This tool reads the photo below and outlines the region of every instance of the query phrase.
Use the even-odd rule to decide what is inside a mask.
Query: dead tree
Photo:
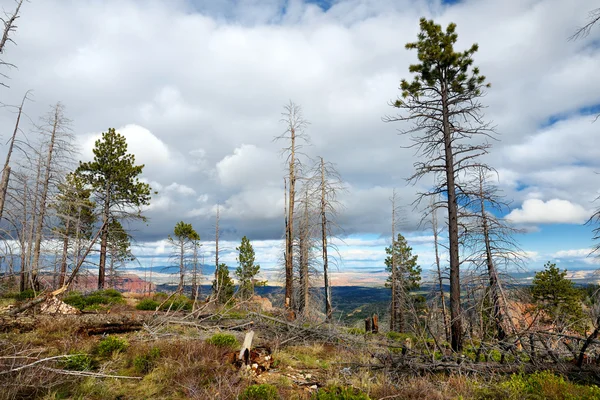
[[[215,232],[215,275],[214,279],[215,285],[214,283],[215,290],[212,295],[216,302],[219,297],[219,293],[221,286],[219,280],[219,276],[218,272],[219,268],[219,240],[220,234],[219,229],[220,215],[219,204],[217,204],[216,209]]]
[[[446,306],[446,302],[443,284],[443,277],[440,260],[439,251],[439,235],[440,231],[438,226],[437,211],[434,206],[436,201],[432,197],[431,210],[430,209],[431,217],[431,224],[433,233],[434,243],[435,261],[437,278],[438,290],[440,300],[445,337],[447,342],[451,342],[448,316]]]
[[[484,300],[491,304],[491,315],[496,332],[496,338],[502,342],[507,336],[506,300],[503,295],[500,274],[498,270],[499,264],[505,268],[510,265],[519,267],[523,262],[523,252],[514,239],[514,234],[520,232],[506,223],[504,219],[499,218],[489,211],[493,209],[500,211],[507,209],[508,205],[501,196],[497,187],[489,182],[490,178],[486,168],[479,168],[475,173],[471,182],[463,186],[469,200],[464,203],[460,211],[463,230],[462,239],[468,253],[463,259],[478,268],[483,267],[485,276],[488,283],[484,293]],[[484,310],[482,304],[481,313],[488,314],[488,310]]]
[[[331,238],[336,237],[337,233],[341,230],[337,223],[338,213],[342,206],[337,199],[340,193],[347,190],[334,164],[325,161],[321,156],[316,169],[312,175],[318,177],[316,191],[320,199],[320,204],[319,211],[320,215],[322,256],[323,266],[324,284],[326,317],[327,321],[331,321],[332,317],[331,285],[329,277],[329,265],[332,258],[329,248],[331,247],[337,254],[339,259],[339,253],[336,246],[332,243]]]
[[[17,134],[20,130],[19,126],[24,106],[25,100],[28,100],[28,96],[31,91],[27,91],[24,96],[20,105],[17,111],[17,116],[15,125],[8,149],[0,183],[0,219],[2,218],[6,196],[7,189],[8,189],[11,170],[10,163],[11,158],[16,142]]]
[[[299,216],[300,221],[299,225],[297,242],[299,282],[299,288],[298,311],[307,316],[309,309],[310,284],[309,275],[309,264],[311,263],[312,237],[313,239],[312,231],[311,210],[310,208],[311,202],[309,197],[310,191],[308,187],[303,187],[304,194],[301,203],[301,212]]]
[[[40,260],[42,239],[50,195],[55,191],[57,185],[64,177],[70,164],[74,163],[74,155],[76,151],[73,145],[74,139],[69,129],[70,121],[64,116],[64,107],[60,102],[52,107],[51,112],[43,119],[42,123],[38,128],[40,134],[45,138],[44,149],[46,158],[42,166],[43,172],[43,180],[40,188],[38,213],[36,221],[32,267],[35,289],[39,291],[39,283],[37,279],[37,275],[40,268]]]
[[[299,156],[302,146],[302,142],[308,143],[308,136],[304,131],[308,123],[303,117],[301,107],[290,101],[285,107],[284,117],[282,120],[286,125],[286,131],[281,135],[276,137],[274,140],[284,140],[287,144],[282,150],[282,154],[286,155],[286,159],[288,166],[288,178],[289,190],[287,194],[287,216],[285,242],[285,295],[284,302],[286,309],[296,309],[295,305],[291,304],[293,297],[293,267],[294,215],[294,211],[296,195],[296,182],[301,172],[302,163]]]
[[[588,36],[593,26],[600,21],[600,8],[598,8],[588,12],[588,22],[583,26],[577,29],[573,35],[568,40],[574,40],[582,38]]]
[[[398,298],[397,277],[396,275],[397,271],[397,261],[396,252],[392,250],[391,259],[391,294],[390,327],[390,331],[396,331],[397,329],[398,306],[397,302]],[[392,236],[392,246],[396,239],[396,228],[397,220],[396,216],[397,212],[396,199],[397,198],[395,188],[391,197],[392,207],[392,224],[391,228]]]
[[[0,41],[0,54],[5,54],[6,44],[10,42],[14,44],[15,43],[10,36],[12,32],[16,31],[16,21],[19,17],[19,13],[24,0],[16,0],[16,7],[13,12],[5,12],[3,17],[0,18],[4,26],[3,32]],[[1,59],[0,62],[0,66],[12,67],[16,67],[12,64]],[[0,77],[1,76],[8,79],[7,75],[3,73],[0,73]],[[1,86],[9,87],[4,83],[0,83]]]
[[[409,66],[409,71],[415,74],[414,81],[401,80],[402,96],[390,104],[404,113],[383,119],[387,122],[398,121],[411,122],[413,127],[399,132],[404,135],[411,135],[412,145],[407,147],[417,149],[420,158],[414,163],[415,173],[407,179],[413,183],[430,174],[441,177],[441,183],[435,187],[419,194],[415,204],[427,197],[443,193],[447,196],[446,208],[448,213],[450,273],[451,340],[453,351],[463,350],[463,330],[461,321],[459,240],[458,233],[458,199],[460,195],[459,177],[473,167],[479,165],[478,157],[487,153],[488,143],[475,143],[476,136],[492,137],[493,131],[488,123],[483,121],[482,106],[479,100],[489,85],[476,67],[472,67],[474,54],[478,49],[477,44],[463,52],[455,52],[453,45],[457,42],[456,25],[452,23],[443,31],[441,26],[422,18],[420,22],[420,31],[417,42],[406,44],[407,49],[417,49],[419,64]]]

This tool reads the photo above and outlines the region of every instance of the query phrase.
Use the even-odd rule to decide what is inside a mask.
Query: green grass
[[[129,345],[127,341],[113,336],[108,336],[99,343],[96,348],[96,352],[99,356],[104,357],[111,356],[112,354],[125,351]]]
[[[207,343],[214,345],[218,347],[233,347],[238,345],[238,341],[234,335],[221,333],[216,333],[211,338],[207,339]]]
[[[153,311],[157,309],[159,307],[160,303],[157,301],[152,299],[146,298],[142,300],[136,305],[136,310],[146,310]]]
[[[280,399],[280,397],[276,387],[268,384],[260,384],[258,385],[252,385],[248,387],[239,395],[238,400],[276,400]]]
[[[63,299],[64,302],[80,310],[91,311],[105,311],[110,306],[114,304],[120,304],[125,302],[120,292],[112,289],[107,289],[89,293],[91,294],[84,295],[79,292],[75,291],[68,293]]]

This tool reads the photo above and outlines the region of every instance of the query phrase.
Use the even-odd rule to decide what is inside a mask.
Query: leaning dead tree
[[[8,149],[4,166],[2,172],[2,176],[0,182],[0,220],[2,219],[7,190],[8,189],[11,170],[10,163],[11,157],[16,143],[18,148],[17,138],[17,134],[20,130],[20,127],[19,127],[25,101],[27,100],[30,93],[30,91],[27,91],[24,96],[20,105],[17,110],[17,116],[16,120],[15,125]]]
[[[415,173],[407,179],[414,183],[426,176],[433,175],[441,178],[441,183],[435,187],[419,194],[416,204],[425,198],[443,193],[447,197],[446,206],[448,214],[450,273],[450,302],[452,347],[453,351],[461,351],[463,344],[463,333],[460,298],[461,294],[458,225],[458,200],[460,193],[459,177],[470,169],[479,166],[478,157],[487,153],[488,143],[475,144],[475,137],[482,136],[486,139],[492,136],[493,131],[483,119],[483,106],[479,100],[488,86],[486,79],[473,64],[472,57],[479,47],[475,44],[465,51],[456,53],[454,46],[457,40],[456,25],[452,23],[443,31],[441,26],[422,18],[417,42],[407,44],[405,48],[417,50],[420,63],[410,66],[409,71],[415,75],[413,81],[401,80],[402,96],[390,104],[400,110],[401,114],[384,118],[386,122],[398,121],[412,123],[412,128],[401,130],[401,134],[410,136],[413,144],[407,147],[416,149],[420,159],[414,163]]]
[[[3,17],[0,18],[4,26],[1,39],[0,37],[0,54],[5,54],[6,46],[9,42],[14,44],[15,43],[10,36],[17,29],[16,21],[19,17],[19,13],[22,6],[24,0],[17,0],[15,9],[11,12],[5,12]],[[4,59],[0,59],[0,66],[11,67],[15,67],[15,65],[11,63],[4,61]],[[6,79],[8,79],[7,75],[1,72],[0,75]],[[0,83],[1,86],[9,87],[4,83]]]
[[[294,291],[293,285],[294,271],[293,267],[294,239],[294,226],[296,191],[296,182],[301,173],[302,164],[299,156],[304,143],[305,145],[309,141],[308,136],[304,131],[308,123],[303,117],[301,107],[290,101],[285,107],[282,121],[286,126],[285,132],[281,135],[274,138],[274,140],[283,140],[287,145],[280,151],[285,155],[288,166],[288,174],[287,182],[288,186],[287,197],[287,206],[285,242],[285,300],[284,302],[286,309],[295,309],[296,307],[292,302]]]

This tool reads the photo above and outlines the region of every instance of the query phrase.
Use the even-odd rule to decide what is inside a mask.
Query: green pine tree
[[[180,221],[174,226],[174,238],[169,235],[168,239],[170,242],[177,250],[177,256],[179,264],[180,274],[180,278],[178,288],[178,292],[181,294],[184,288],[185,269],[185,262],[187,251],[191,249],[194,244],[200,240],[200,237],[191,224]]]
[[[566,329],[582,332],[585,328],[584,319],[581,300],[582,294],[574,285],[572,281],[566,278],[567,270],[561,271],[555,263],[547,262],[544,266],[544,270],[536,273],[532,282],[531,291],[532,298],[538,308],[544,312],[545,316],[545,322],[554,324],[559,332]]]
[[[428,192],[420,194],[419,201],[442,192],[446,194],[448,219],[450,286],[451,344],[453,351],[461,351],[463,344],[460,274],[458,212],[459,197],[463,195],[460,180],[471,168],[483,165],[477,159],[490,145],[487,140],[493,133],[490,124],[485,122],[480,99],[489,85],[477,67],[473,67],[473,57],[479,48],[476,43],[464,51],[456,51],[454,47],[457,41],[456,24],[451,23],[444,29],[433,21],[421,17],[420,30],[416,42],[406,43],[406,49],[417,51],[418,63],[409,66],[409,72],[414,75],[412,80],[402,80],[400,86],[402,95],[391,104],[402,112],[397,116],[385,118],[387,122],[398,121],[409,122],[413,125],[402,130],[402,134],[410,135],[414,147],[418,149],[419,160],[414,164],[415,172],[409,179],[413,183],[432,173],[442,180]],[[483,142],[475,141],[478,135]]]
[[[230,300],[234,293],[234,284],[232,279],[231,279],[227,265],[223,263],[220,263],[215,274],[217,279],[213,280],[212,289],[213,293],[216,293],[216,299],[219,304],[224,304]]]
[[[250,298],[254,293],[254,279],[260,269],[260,265],[254,264],[255,260],[255,252],[250,242],[246,236],[244,236],[241,241],[241,245],[235,249],[240,253],[237,258],[238,264],[235,274],[239,281],[239,286],[240,298],[245,299]]]
[[[396,310],[391,310],[392,313],[396,312],[396,327],[399,332],[405,331],[407,309],[411,298],[408,293],[420,287],[421,273],[421,268],[417,263],[418,255],[412,255],[412,247],[409,246],[403,235],[399,233],[393,245],[385,248],[387,256],[385,260],[386,271],[390,273],[385,285],[390,288],[392,287],[392,270],[393,262],[392,257],[394,254],[396,267],[397,293]]]
[[[105,284],[105,272],[109,230],[111,219],[140,219],[145,220],[141,213],[141,207],[149,204],[151,196],[151,189],[149,185],[140,181],[138,177],[142,172],[144,165],[135,165],[135,158],[133,154],[127,153],[127,145],[125,137],[116,132],[114,128],[109,128],[108,132],[102,133],[102,138],[97,140],[93,149],[94,159],[90,162],[81,162],[76,172],[81,174],[87,185],[91,187],[96,204],[100,207],[103,225],[101,236],[98,282],[98,289],[103,289]]]

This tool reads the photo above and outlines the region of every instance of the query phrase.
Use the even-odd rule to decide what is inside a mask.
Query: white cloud
[[[586,221],[590,214],[586,209],[579,205],[566,200],[556,199],[545,201],[538,199],[528,199],[523,202],[522,207],[512,210],[505,218],[514,223],[528,223],[535,224],[539,223],[543,224],[554,223],[580,224]]]

